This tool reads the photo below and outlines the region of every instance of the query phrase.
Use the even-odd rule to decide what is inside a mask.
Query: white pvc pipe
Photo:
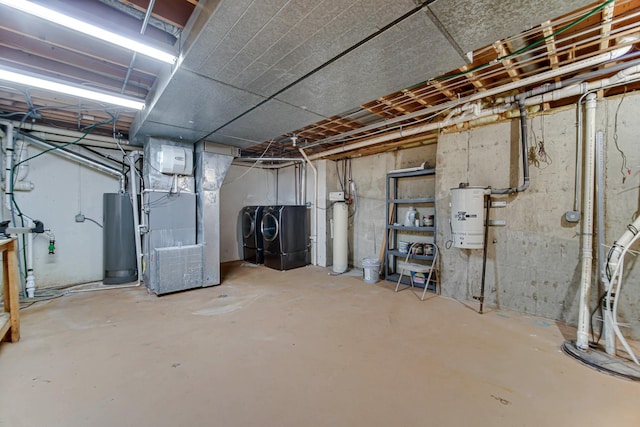
[[[299,148],[299,151],[307,163],[312,169],[314,174],[314,196],[313,211],[314,233],[311,237],[313,254],[313,260],[312,264],[317,266],[318,252],[317,254],[318,247],[317,243],[318,217],[317,211],[318,197],[318,175],[316,167],[313,164],[302,148]],[[307,202],[304,199],[303,202]],[[303,184],[306,186],[306,183]]]
[[[29,232],[26,237],[27,239],[26,247],[27,253],[26,268],[27,272],[26,283],[26,289],[28,298],[34,298],[35,294],[35,278],[33,266],[33,243],[34,237],[33,233]],[[30,228],[33,226],[32,222],[27,219],[26,222],[26,226]]]
[[[606,284],[607,288],[606,300],[608,304],[612,300],[614,301],[613,310],[604,311],[607,321],[611,326],[614,331],[616,336],[623,345],[627,353],[636,364],[640,366],[640,363],[621,332],[617,320],[617,311],[622,287],[623,269],[623,264],[624,258],[630,247],[640,236],[638,232],[640,225],[640,217],[637,217],[633,224],[629,225],[621,238],[614,243],[614,250],[609,263],[609,267],[613,267],[611,278]],[[613,288],[616,287],[616,296],[612,295]]]
[[[395,123],[413,118],[454,108],[458,106],[499,94],[506,93],[510,91],[541,82],[551,80],[562,75],[572,73],[601,64],[619,57],[621,52],[613,51],[609,52],[569,64],[565,66],[518,80],[508,84],[475,93],[467,97],[459,99],[424,109],[392,119],[385,120],[380,124],[378,123],[360,128],[335,136],[329,137],[311,144],[304,148],[310,148],[340,139],[350,135],[377,129],[383,126],[387,127]],[[324,156],[329,155],[324,153],[331,151],[335,154],[353,149],[360,148],[352,144],[340,151],[332,150],[323,153]],[[373,142],[373,144],[392,139],[398,138],[398,135],[381,141]],[[323,156],[313,155],[309,159],[314,160]],[[390,135],[395,135],[398,133],[394,133]]]
[[[596,96],[593,92],[587,95],[585,106],[585,143],[584,152],[583,207],[582,225],[581,286],[579,305],[579,315],[576,347],[581,350],[589,350],[590,315],[590,295],[592,278],[593,240],[593,231],[595,160],[595,141],[596,125],[595,120]]]
[[[138,156],[142,154],[140,151],[135,151],[130,153],[127,157],[130,163],[129,176],[130,196],[132,203],[134,230],[136,257],[136,261],[138,277],[138,286],[142,280],[142,249],[139,216],[138,197],[135,162]]]
[[[0,120],[0,125],[4,125],[6,128],[6,144],[5,167],[5,209],[9,212],[11,209],[11,199],[12,185],[11,172],[13,160],[14,148],[14,140],[13,125],[11,121]]]
[[[435,130],[448,126],[466,122],[470,120],[488,116],[505,112],[511,109],[511,105],[508,104],[480,111],[476,115],[470,116],[463,116],[439,122],[426,124],[418,127],[402,130],[372,138],[367,140],[314,154],[308,157],[312,160],[315,160],[332,155],[342,153],[388,141],[390,140],[402,138]]]

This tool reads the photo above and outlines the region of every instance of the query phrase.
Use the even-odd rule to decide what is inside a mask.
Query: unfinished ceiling
[[[345,146],[400,128],[409,128],[438,118],[427,109],[523,79],[618,47],[622,36],[639,31],[640,0],[592,1],[581,0],[536,2],[483,0],[389,1],[379,0],[343,1],[275,0],[200,0],[154,1],[144,35],[140,35],[149,1],[101,0],[69,1],[46,1],[47,6],[128,34],[134,33],[148,41],[181,54],[181,60],[174,68],[129,52],[0,6],[0,65],[36,73],[147,100],[147,108],[136,116],[130,112],[7,84],[0,87],[0,117],[83,130],[99,121],[110,121],[95,130],[109,136],[114,130],[138,144],[148,136],[164,136],[195,142],[202,139],[240,147],[245,155],[297,156],[289,137],[295,134],[310,153]],[[435,133],[414,136],[335,156],[367,154],[430,141]],[[616,61],[634,60],[633,52]],[[518,90],[530,89],[531,85],[523,84]]]

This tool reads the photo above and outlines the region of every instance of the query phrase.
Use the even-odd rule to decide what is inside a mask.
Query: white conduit
[[[0,120],[0,125],[6,126],[6,147],[5,170],[5,206],[4,206],[7,211],[11,211],[11,199],[12,185],[11,172],[13,160],[14,148],[14,140],[13,125],[11,121]]]
[[[406,120],[414,116],[421,116],[433,112],[454,108],[445,120],[405,130],[401,130],[352,144],[314,154],[308,157],[313,160],[362,148],[388,141],[424,133],[444,127],[501,113],[517,107],[515,97],[506,97],[503,105],[495,107],[489,110],[479,110],[465,105],[458,106],[463,103],[468,103],[509,91],[528,85],[543,81],[569,73],[606,62],[615,58],[619,55],[616,51],[612,51],[550,71],[533,76],[492,89],[475,94],[461,100],[453,101],[437,106],[399,117],[400,120]],[[621,71],[612,77],[591,83],[577,84],[564,88],[557,89],[541,95],[527,97],[525,105],[528,106],[579,95],[597,89],[637,78],[640,71],[640,64]],[[454,114],[472,110],[473,114],[463,116],[456,119],[451,118]],[[326,142],[330,142],[338,137],[331,137],[304,148],[309,148]],[[360,127],[356,132],[362,132],[369,129]],[[390,125],[393,119],[384,122],[385,125]],[[348,134],[341,134],[341,138]]]
[[[550,80],[568,73],[572,73],[601,64],[614,59],[619,58],[620,54],[616,49],[612,51],[605,53],[570,64],[565,66],[532,76],[498,87],[479,92],[464,98],[421,110],[393,119],[385,120],[383,125],[388,126],[397,122],[437,112],[454,108],[460,105],[508,92],[525,86],[529,86],[537,83]],[[310,148],[337,140],[354,134],[380,128],[381,124],[374,124],[362,128],[318,141],[307,146],[304,148]],[[316,155],[309,156],[312,161],[321,157],[340,153],[367,146],[368,145],[358,146],[355,143],[347,146],[332,150],[325,151],[322,156]],[[388,139],[400,138],[397,134],[402,132],[397,132],[389,135],[396,135]],[[377,141],[372,144],[382,142]],[[530,105],[528,101],[526,105]]]
[[[589,305],[592,276],[593,240],[594,185],[595,171],[595,137],[596,127],[595,120],[596,98],[595,93],[588,93],[585,105],[586,113],[585,138],[584,157],[585,155],[583,181],[583,214],[582,225],[581,286],[579,304],[579,314],[576,347],[581,350],[589,350],[589,330],[590,314]]]
[[[435,130],[452,125],[506,112],[512,108],[511,104],[504,105],[480,111],[472,116],[465,115],[457,118],[442,121],[404,130],[402,130],[372,138],[361,142],[325,151],[309,156],[309,159],[316,160],[328,156],[366,147],[391,140],[402,138]]]
[[[639,230],[640,228],[640,217],[637,217],[633,224],[627,226],[627,230],[614,244],[610,258],[608,262],[608,267],[612,273],[610,279],[605,283],[607,290],[607,295],[605,300],[607,305],[613,298],[614,302],[613,310],[604,310],[605,317],[604,321],[613,328],[616,336],[620,341],[628,354],[636,364],[640,365],[639,361],[630,347],[620,330],[617,321],[617,316],[618,302],[620,298],[623,274],[623,265],[624,257],[632,245],[640,236]],[[615,297],[611,294],[615,290],[616,294]]]
[[[299,148],[299,151],[309,165],[312,169],[314,174],[314,196],[313,211],[314,233],[311,237],[313,248],[313,259],[312,264],[317,266],[318,252],[317,254],[318,247],[317,243],[318,217],[317,211],[318,193],[318,176],[316,167],[313,164],[302,148]],[[305,198],[301,202],[306,203]],[[306,182],[302,184],[306,186]]]
[[[142,279],[142,253],[139,217],[138,196],[136,181],[136,170],[135,163],[137,159],[142,153],[138,151],[130,152],[127,158],[130,164],[129,175],[130,196],[132,203],[133,216],[136,257],[136,261],[138,274],[138,286]]]

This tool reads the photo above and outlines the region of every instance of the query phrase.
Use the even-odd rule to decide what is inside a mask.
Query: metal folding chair
[[[433,244],[433,258],[430,263],[422,264],[414,262],[409,262],[409,260],[416,244],[414,242],[410,247],[404,262],[400,268],[400,275],[395,288],[395,292],[398,292],[403,275],[408,272],[412,289],[414,286],[414,273],[422,273],[427,275],[426,277],[424,289],[420,300],[423,301],[432,278],[433,276],[436,288],[436,292],[438,292],[439,288],[437,268],[437,261],[439,253],[437,245]]]

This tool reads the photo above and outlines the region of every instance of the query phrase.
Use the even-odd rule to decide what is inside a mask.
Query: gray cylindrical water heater
[[[128,193],[103,193],[103,261],[104,271],[103,284],[120,284],[132,282],[137,280],[137,269],[132,204]]]

